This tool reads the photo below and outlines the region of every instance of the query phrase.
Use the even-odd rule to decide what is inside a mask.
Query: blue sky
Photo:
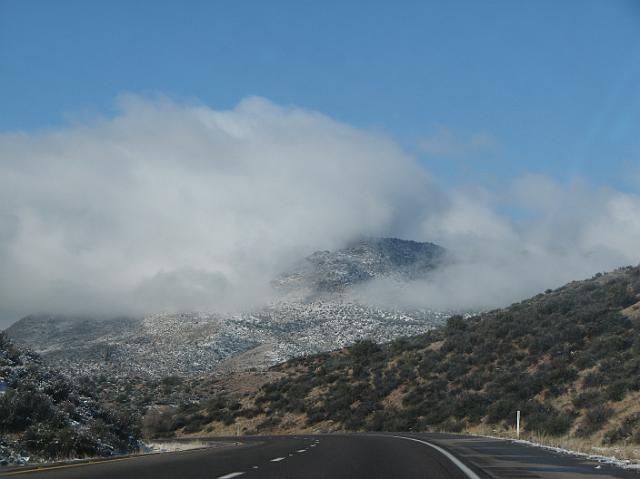
[[[259,95],[278,103],[316,110],[353,125],[381,130],[392,136],[448,184],[475,183],[498,187],[511,178],[529,172],[549,175],[564,183],[579,175],[594,184],[629,191],[638,191],[640,154],[640,2],[619,0],[583,1],[409,1],[401,2],[349,1],[246,1],[16,1],[0,0],[0,131],[49,129],[96,115],[114,115],[114,100],[122,91],[149,94],[162,93],[180,101],[205,103],[217,109],[229,108],[248,95]]]

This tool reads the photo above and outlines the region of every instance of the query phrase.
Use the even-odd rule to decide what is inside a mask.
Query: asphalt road
[[[51,479],[95,478],[100,479],[158,479],[168,478],[185,479],[230,479],[234,477],[262,479],[321,479],[374,479],[378,478],[393,479],[415,478],[444,479],[504,479],[508,478],[579,479],[640,478],[640,473],[607,466],[591,461],[558,454],[514,442],[444,434],[354,434],[348,435],[288,436],[242,438],[241,445],[117,459],[96,463],[74,464],[28,471],[21,470],[5,473],[0,476]]]

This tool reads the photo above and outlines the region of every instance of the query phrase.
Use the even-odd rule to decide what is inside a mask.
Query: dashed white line
[[[243,472],[235,472],[220,476],[219,475],[218,479],[229,479],[246,474]]]
[[[301,453],[306,452],[306,449],[300,449],[302,450],[298,450],[295,452]]]
[[[276,457],[278,458],[271,459],[270,463],[271,462],[277,462],[281,461],[285,459],[285,457]]]

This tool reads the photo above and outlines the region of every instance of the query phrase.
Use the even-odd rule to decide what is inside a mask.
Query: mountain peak
[[[406,281],[423,277],[439,265],[444,257],[445,249],[433,243],[420,242],[389,237],[371,237],[352,241],[343,248],[333,251],[315,251],[290,272],[284,274],[275,282],[278,286],[290,291],[300,289],[308,290],[313,293],[341,292],[354,285],[379,277],[390,277]]]

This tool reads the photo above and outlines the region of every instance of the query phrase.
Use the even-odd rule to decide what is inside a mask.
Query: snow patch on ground
[[[169,441],[155,442],[153,441],[145,442],[143,448],[143,453],[154,453],[175,452],[200,448],[211,447],[212,443],[205,441],[197,441]]]
[[[558,447],[550,446],[525,440],[511,440],[512,442],[540,448],[552,451],[561,454],[581,457],[590,460],[605,464],[628,469],[640,470],[640,463],[629,460],[618,459],[615,457],[580,452]]]
[[[613,456],[608,456],[596,454],[591,454],[554,446],[547,445],[526,440],[508,438],[483,434],[470,434],[472,435],[492,439],[509,441],[515,443],[548,450],[557,453],[582,458],[604,464],[622,468],[640,471],[640,462],[624,459],[619,459]],[[595,450],[600,448],[594,447]]]

